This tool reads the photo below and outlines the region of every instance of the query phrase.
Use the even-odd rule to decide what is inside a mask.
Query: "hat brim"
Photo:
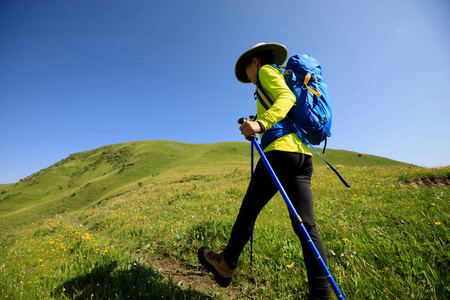
[[[288,55],[288,50],[284,45],[276,43],[266,43],[259,45],[257,45],[243,53],[239,58],[236,63],[235,68],[235,75],[238,80],[243,83],[250,83],[251,81],[249,80],[245,70],[246,64],[251,61],[252,58],[259,53],[265,51],[270,51],[273,56],[275,64],[280,66],[284,64],[287,59]]]

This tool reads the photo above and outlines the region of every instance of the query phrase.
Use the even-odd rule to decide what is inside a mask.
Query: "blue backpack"
[[[296,97],[296,103],[286,117],[264,133],[261,141],[261,145],[263,149],[265,148],[276,139],[284,135],[291,133],[295,133],[316,152],[323,161],[325,161],[347,187],[351,187],[342,177],[337,170],[322,157],[313,146],[325,141],[323,153],[325,153],[327,138],[331,136],[332,111],[330,106],[328,89],[325,81],[323,80],[321,66],[314,58],[309,55],[302,55],[298,54],[289,58],[283,73],[286,83]],[[268,109],[272,106],[273,102],[262,87],[258,77],[255,98],[258,99],[262,106]],[[271,66],[279,69],[275,64]]]

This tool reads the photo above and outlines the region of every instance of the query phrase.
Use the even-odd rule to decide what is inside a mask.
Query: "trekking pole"
[[[250,246],[250,252],[251,250],[250,257],[250,265],[253,266],[253,249],[254,231],[253,229],[251,233]],[[251,177],[253,177],[254,167],[254,147],[252,143],[251,145]]]
[[[258,143],[255,135],[251,135],[246,138],[248,139],[257,150],[260,156],[269,172],[271,176],[278,188],[287,205],[290,212],[293,217],[298,224],[302,232],[308,243],[313,251],[316,258],[319,262],[323,270],[326,274],[328,280],[334,292],[338,299],[345,299],[328,269],[323,259],[317,249],[315,245],[305,227],[301,218],[297,212],[276,175],[267,159]],[[248,120],[244,117],[238,120],[238,124],[242,124]]]
[[[250,254],[250,265],[253,266],[253,248],[254,234],[254,230],[252,230],[250,242],[250,249],[251,253]],[[252,142],[251,144],[251,177],[253,177],[254,167],[254,147]],[[252,115],[249,116],[250,120],[254,120],[256,117]],[[256,138],[256,136],[253,137]]]

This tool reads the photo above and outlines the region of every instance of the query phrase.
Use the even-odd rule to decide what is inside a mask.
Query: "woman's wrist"
[[[261,129],[260,130],[258,133],[263,133],[265,130],[265,126],[259,121],[256,122],[259,124],[259,125]]]

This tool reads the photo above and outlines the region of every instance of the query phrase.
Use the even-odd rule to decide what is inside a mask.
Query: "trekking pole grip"
[[[257,139],[256,135],[254,134],[250,135],[249,135],[246,139],[250,141],[255,140],[253,139]],[[239,119],[238,122],[240,124],[242,124],[246,122],[247,120],[247,118],[245,117],[243,117]]]

